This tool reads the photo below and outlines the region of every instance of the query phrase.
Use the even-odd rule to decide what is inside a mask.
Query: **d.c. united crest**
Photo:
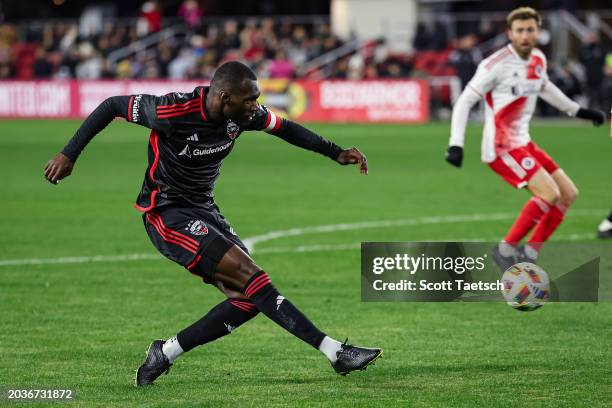
[[[231,120],[227,122],[226,129],[227,134],[230,139],[234,140],[237,136],[239,131],[239,126]]]
[[[208,234],[208,228],[204,223],[203,221],[199,220],[193,220],[191,221],[190,221],[186,229],[187,230],[193,235],[199,236]]]

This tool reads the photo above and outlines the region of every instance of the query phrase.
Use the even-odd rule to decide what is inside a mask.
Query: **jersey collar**
[[[519,60],[523,62],[528,62],[531,58],[531,53],[527,60],[523,59],[516,51],[510,42],[507,46],[515,57]],[[533,54],[533,51],[532,52]]]
[[[208,117],[210,117],[210,115],[206,108],[206,103],[205,105],[206,99],[206,95],[209,89],[209,87],[201,87],[200,94],[201,115],[204,121],[208,121]]]

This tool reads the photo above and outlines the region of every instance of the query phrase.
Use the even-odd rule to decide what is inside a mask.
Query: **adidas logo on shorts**
[[[192,141],[197,142],[199,141],[199,139],[196,133],[193,134],[193,135],[187,138],[188,141]]]

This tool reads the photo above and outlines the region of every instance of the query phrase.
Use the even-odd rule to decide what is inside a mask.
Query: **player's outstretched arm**
[[[278,137],[289,143],[307,150],[316,152],[328,157],[342,165],[359,164],[361,174],[368,174],[368,166],[366,157],[355,147],[344,149],[330,141],[297,123],[287,119],[279,117],[265,106],[261,106],[261,108],[249,130],[262,130]]]
[[[107,99],[103,102],[89,115],[63,150],[46,163],[44,170],[44,175],[47,180],[53,184],[57,184],[62,179],[70,175],[78,156],[95,135],[101,131],[116,117],[127,117],[128,104],[130,96],[115,96]]]
[[[446,161],[456,167],[461,167],[463,158],[463,150],[465,135],[465,129],[468,121],[470,109],[481,99],[480,95],[469,86],[462,92],[453,108],[451,123],[451,135],[449,141],[449,145],[445,157]]]
[[[578,118],[592,121],[594,126],[600,126],[605,122],[606,118],[604,112],[598,110],[580,107],[580,105],[569,98],[553,83],[551,81],[547,81],[544,86],[539,96],[548,103],[569,116],[574,116]]]
[[[283,118],[281,126],[275,131],[269,132],[296,146],[309,150],[317,152],[328,157],[342,165],[355,164],[359,164],[361,174],[368,174],[367,158],[355,147],[344,149],[332,142],[317,134],[297,123]]]

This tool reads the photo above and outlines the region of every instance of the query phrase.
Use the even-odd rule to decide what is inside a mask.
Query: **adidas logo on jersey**
[[[199,140],[199,139],[196,133],[192,134],[194,135],[188,137],[187,140],[189,141],[193,141],[198,142]]]

